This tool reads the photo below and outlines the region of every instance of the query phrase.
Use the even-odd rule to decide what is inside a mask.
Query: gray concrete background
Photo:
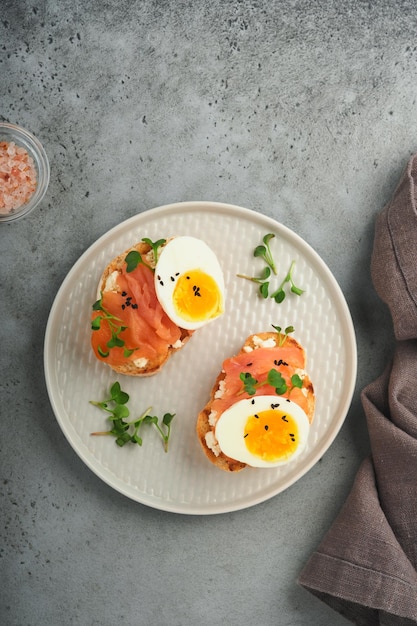
[[[10,626],[77,625],[134,625],[341,626],[348,622],[295,584],[297,575],[336,516],[349,491],[360,462],[369,452],[366,426],[358,392],[382,371],[392,351],[392,333],[389,315],[373,291],[369,270],[375,216],[391,195],[408,158],[417,148],[417,15],[414,2],[391,0],[375,2],[241,0],[171,1],[3,0],[0,7],[0,119],[20,124],[35,133],[44,144],[51,162],[51,183],[43,204],[26,219],[0,227],[1,335],[1,470],[0,623]],[[107,230],[135,213],[167,203],[195,199],[233,203],[270,215],[298,233],[324,258],[344,291],[354,321],[358,343],[358,381],[352,406],[341,432],[321,461],[301,480],[279,496],[244,511],[216,516],[190,517],[156,511],[126,499],[93,475],[68,445],[54,417],[45,388],[42,363],[44,333],[49,311],[59,286],[80,254]]]

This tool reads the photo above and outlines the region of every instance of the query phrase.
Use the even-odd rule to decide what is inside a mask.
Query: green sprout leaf
[[[116,440],[116,444],[120,447],[122,447],[127,443],[131,441],[131,435],[126,431],[117,436]]]
[[[298,296],[303,294],[305,291],[295,284],[292,276],[294,269],[295,261],[292,261],[290,268],[278,288],[274,290],[270,294],[270,283],[266,281],[271,277],[271,270],[277,276],[277,267],[272,254],[270,246],[270,241],[276,236],[272,233],[267,233],[262,240],[262,244],[256,246],[253,253],[253,257],[262,258],[266,264],[260,276],[256,277],[249,276],[242,274],[237,274],[237,276],[259,284],[258,294],[265,299],[270,297],[278,304],[282,303],[286,297],[285,287],[289,282],[290,292]]]
[[[112,336],[110,340],[106,344],[110,349],[116,347],[123,347],[125,344],[124,340],[120,339],[120,338],[117,333],[112,332]]]
[[[303,382],[301,378],[298,374],[294,374],[291,378],[292,388],[302,388]]]
[[[279,343],[280,348],[285,342],[289,334],[294,332],[294,330],[295,330],[293,326],[287,326],[282,334],[282,328],[273,324],[272,325],[272,326],[280,336]]]
[[[139,444],[137,445],[142,446],[143,442],[142,438],[137,434],[133,434],[131,437],[131,442],[134,443]]]
[[[167,426],[169,426],[175,416],[175,414],[165,413],[163,417],[163,424]]]
[[[122,420],[130,416],[130,412],[127,406],[122,404],[116,404],[113,410],[113,414],[111,418],[109,419],[118,419]]]
[[[275,369],[271,369],[268,373],[267,378],[267,382],[270,386],[274,387],[277,395],[284,395],[287,390],[287,385],[281,373]]]
[[[297,287],[293,284],[291,286],[291,292],[299,296],[303,294],[304,292],[305,291]]]
[[[136,269],[140,263],[147,267],[153,272],[158,259],[158,252],[160,247],[166,243],[166,239],[160,239],[154,242],[150,239],[145,237],[141,240],[150,246],[153,252],[154,261],[152,266],[144,261],[142,255],[136,250],[131,250],[125,258],[126,266],[126,272],[130,273]]]
[[[259,289],[261,296],[266,299],[268,297],[269,291],[269,282],[264,282],[260,285]]]
[[[126,392],[122,391],[120,384],[117,380],[111,387],[110,389],[111,399],[115,402],[119,404],[126,404],[129,400],[129,396]]]
[[[168,444],[171,432],[171,423],[176,414],[165,413],[161,421],[161,426],[159,423],[159,417],[150,414],[151,406],[137,418],[131,421],[126,421],[130,415],[130,411],[126,404],[129,400],[129,395],[121,389],[120,383],[117,381],[110,386],[110,397],[102,401],[96,401],[90,400],[90,404],[99,408],[107,413],[107,417],[112,426],[109,430],[91,433],[91,435],[110,435],[115,437],[115,441],[118,446],[122,447],[128,443],[133,443],[142,447],[143,439],[139,434],[139,430],[145,425],[151,425],[155,427],[163,442],[165,452],[168,452]]]
[[[98,353],[99,353],[101,357],[105,358],[109,356],[110,352],[108,351],[103,350],[100,345],[97,347]]]
[[[139,252],[135,250],[131,250],[127,255],[125,258],[126,266],[127,264],[126,271],[128,273],[130,273],[135,270],[140,263],[143,263],[142,257]]]
[[[92,330],[99,330],[101,325],[101,322],[103,318],[100,316],[98,316],[92,321],[91,326]]]
[[[271,298],[273,298],[277,303],[281,303],[285,298],[286,295],[284,289],[285,286],[288,282],[290,285],[290,291],[296,295],[301,296],[304,292],[304,290],[296,286],[293,279],[293,273],[295,265],[294,259],[291,264],[288,272],[276,291],[271,294]]]
[[[284,395],[288,390],[289,394],[294,387],[302,388],[303,381],[298,374],[294,374],[291,378],[291,387],[288,386],[281,372],[273,368],[268,371],[268,372],[265,380],[258,381],[258,380],[254,378],[250,372],[241,372],[239,377],[243,384],[240,393],[246,393],[250,396],[255,395],[258,388],[267,385],[273,387],[277,395]]]
[[[277,271],[276,265],[269,245],[270,240],[276,236],[271,233],[269,233],[263,237],[263,245],[259,245],[255,248],[254,253],[254,257],[259,257],[263,259],[276,275]]]
[[[266,247],[262,245],[259,245],[255,248],[254,253],[254,257],[259,257],[264,258],[266,254]]]
[[[99,315],[92,320],[91,325],[91,329],[94,331],[100,330],[102,323],[107,323],[111,333],[111,339],[106,343],[107,348],[111,349],[115,347],[123,347],[125,344],[124,340],[120,338],[120,333],[127,329],[127,327],[123,325],[123,320],[115,316],[105,309],[102,302],[103,297],[101,293],[101,298],[92,305],[93,311],[101,311],[104,315]],[[98,353],[104,358],[109,357],[109,351],[100,346],[97,347]]]
[[[238,277],[257,283],[262,283],[262,282],[270,277],[271,272],[270,267],[266,266],[259,277],[253,277],[241,274],[237,274]]]
[[[138,348],[129,349],[125,347],[123,351],[123,354],[125,358],[129,358]]]
[[[148,238],[142,238],[142,241],[148,244],[151,248],[153,252],[154,258],[154,264],[155,266],[158,260],[158,249],[166,243],[166,239],[160,239],[155,242],[152,241]]]
[[[265,267],[261,275],[261,280],[265,280],[269,278],[271,274],[271,270],[269,266],[265,266]]]
[[[269,283],[267,280],[271,273],[271,269],[266,265],[259,277],[252,277],[245,275],[241,274],[237,274],[237,276],[256,283],[259,284],[259,293],[263,298],[267,298],[269,293]]]
[[[258,385],[258,381],[249,373],[251,372],[242,372],[240,375],[240,379],[243,383],[243,388],[241,392],[246,392],[247,394],[251,396],[255,394],[256,392],[256,388]]]
[[[280,288],[270,296],[275,300],[275,302],[279,304],[280,303],[285,299],[286,295],[283,289],[281,288]]]

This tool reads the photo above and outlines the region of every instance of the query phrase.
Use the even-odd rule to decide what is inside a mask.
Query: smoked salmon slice
[[[266,381],[268,373],[271,369],[280,372],[287,386],[287,390],[281,397],[289,397],[302,407],[308,415],[308,398],[302,388],[292,387],[291,378],[296,373],[304,374],[305,360],[305,353],[300,345],[291,344],[287,347],[283,346],[265,348],[259,347],[248,353],[243,352],[224,361],[222,369],[224,373],[221,396],[212,401],[212,409],[218,416],[238,400],[250,397],[244,390],[242,381],[240,377],[242,373],[248,373],[259,382]],[[263,384],[256,388],[255,395],[275,395],[275,388],[267,384]]]
[[[186,331],[180,328],[167,316],[157,298],[154,283],[154,273],[151,266],[140,262],[133,271],[127,272],[127,265],[125,261],[128,252],[134,248],[144,254],[149,251],[149,246],[141,242],[115,259],[106,269],[101,280],[101,297],[93,306],[91,317],[92,330],[91,337],[91,345],[97,359],[105,363],[120,373],[132,375],[149,375],[157,372],[173,350],[179,349],[191,335],[193,331]]]

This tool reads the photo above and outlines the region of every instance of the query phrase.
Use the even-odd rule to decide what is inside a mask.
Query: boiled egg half
[[[171,320],[179,327],[190,330],[196,329],[214,320],[224,312],[224,279],[222,270],[216,255],[208,245],[200,239],[189,236],[180,236],[172,239],[161,249],[155,268],[155,288],[157,297],[162,307]]]
[[[310,426],[308,418],[303,409],[293,401],[275,396],[257,396],[252,398],[244,399],[234,404],[222,413],[215,426],[215,436],[222,452],[227,456],[250,466],[263,468],[274,467],[284,464],[296,458],[305,448],[309,433]]]

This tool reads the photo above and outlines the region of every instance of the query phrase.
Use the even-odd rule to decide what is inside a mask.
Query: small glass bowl
[[[28,131],[14,124],[4,122],[0,122],[0,141],[13,142],[17,145],[25,149],[33,160],[37,176],[37,185],[35,191],[26,203],[7,214],[0,214],[0,223],[14,221],[29,214],[42,200],[47,190],[50,176],[50,168],[48,159],[45,151],[42,145],[37,138]]]

